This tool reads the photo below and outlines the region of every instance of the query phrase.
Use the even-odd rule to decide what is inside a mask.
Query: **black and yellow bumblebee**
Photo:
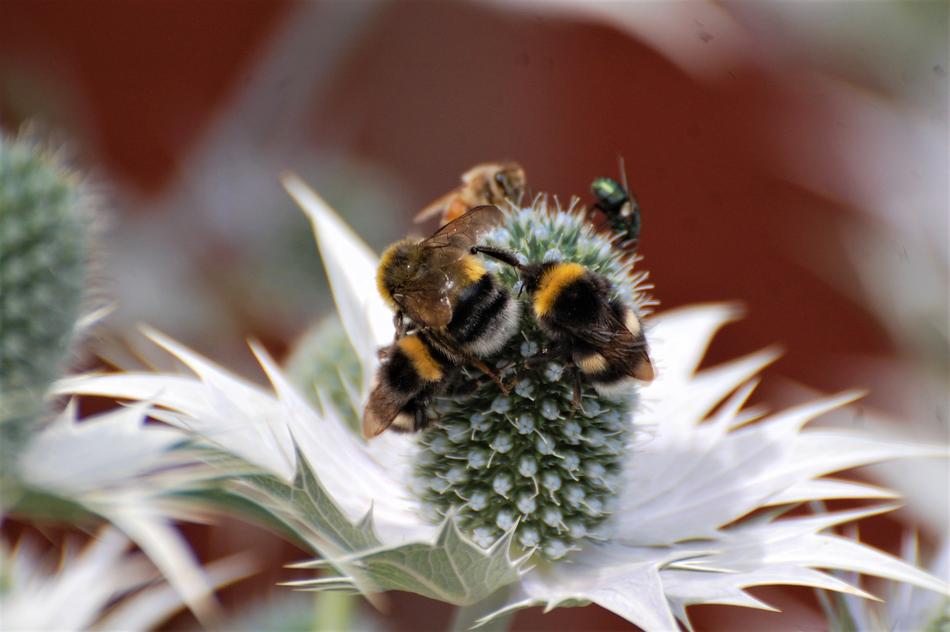
[[[622,159],[620,167],[623,183],[608,177],[598,177],[591,183],[591,191],[596,199],[593,207],[598,209],[603,213],[612,232],[618,237],[620,248],[630,252],[636,252],[638,246],[641,229],[641,216],[639,204],[627,186],[626,177]]]
[[[486,205],[473,208],[425,240],[407,239],[393,244],[382,255],[377,273],[378,291],[395,312],[396,341],[380,369],[363,416],[363,434],[369,437],[378,435],[395,422],[397,415],[407,407],[419,407],[413,400],[425,390],[435,389],[445,376],[447,367],[471,365],[486,373],[505,391],[504,385],[482,360],[498,352],[517,331],[521,305],[472,252],[484,235],[502,221],[504,215],[497,207]],[[406,399],[399,407],[394,404]]]
[[[389,428],[402,432],[413,432],[421,430],[428,424],[426,409],[433,395],[441,390],[451,366],[449,360],[430,344],[423,334],[414,333],[400,338],[391,345],[380,351],[381,363],[362,419],[362,431],[365,438],[372,438]]]
[[[568,262],[550,262],[522,265],[512,252],[478,245],[474,250],[500,260],[519,269],[523,291],[530,295],[532,311],[541,329],[557,344],[563,345],[572,361],[598,391],[607,394],[625,389],[631,378],[645,382],[653,381],[655,375],[642,323],[636,312],[613,295],[613,287],[608,279],[578,263]]]

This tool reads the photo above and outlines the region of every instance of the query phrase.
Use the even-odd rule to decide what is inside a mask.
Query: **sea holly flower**
[[[932,448],[868,437],[852,430],[806,428],[810,420],[853,401],[855,392],[833,396],[769,415],[744,407],[760,371],[776,357],[769,349],[701,372],[696,369],[715,331],[737,316],[733,306],[707,305],[660,314],[649,321],[648,338],[658,378],[651,384],[612,400],[583,385],[579,407],[573,407],[569,367],[558,357],[545,357],[543,340],[528,320],[499,358],[497,369],[518,379],[508,396],[477,377],[474,393],[434,403],[441,421],[419,436],[385,433],[367,444],[351,431],[347,419],[360,409],[378,362],[377,350],[393,340],[392,317],[373,285],[377,258],[319,197],[293,176],[284,183],[311,219],[343,325],[362,370],[361,384],[351,384],[348,408],[327,397],[315,408],[261,347],[251,345],[272,386],[266,389],[240,378],[159,333],[147,335],[184,364],[192,374],[136,373],[77,377],[61,383],[58,390],[149,402],[151,415],[188,434],[220,472],[221,491],[234,496],[321,556],[299,568],[331,568],[331,574],[291,583],[300,590],[355,589],[367,594],[396,588],[476,609],[480,616],[466,619],[475,625],[527,606],[557,607],[595,602],[645,629],[674,629],[678,620],[688,625],[687,606],[708,603],[767,608],[743,589],[766,584],[806,585],[866,597],[865,591],[820,569],[842,570],[880,576],[945,593],[948,586],[917,567],[831,531],[834,527],[894,508],[891,504],[789,517],[784,510],[811,501],[841,498],[880,500],[894,498],[888,490],[826,475],[873,462],[935,455]],[[613,279],[617,294],[634,304],[642,288],[607,240],[592,233],[576,212],[545,207],[543,197],[537,208],[516,209],[490,239],[533,258],[574,259]],[[518,282],[512,272],[498,268],[499,275],[512,287]]]
[[[565,358],[546,350],[551,345],[538,328],[530,309],[522,310],[519,334],[492,359],[501,379],[514,384],[509,394],[502,393],[492,381],[470,371],[471,391],[461,398],[455,394],[438,398],[429,412],[434,426],[420,437],[420,453],[414,458],[413,489],[435,516],[454,514],[467,534],[480,546],[488,547],[513,528],[517,544],[549,560],[559,559],[588,541],[606,539],[607,519],[614,510],[634,427],[629,420],[638,402],[632,385],[606,396],[581,380]],[[578,262],[611,280],[614,297],[641,310],[652,302],[645,294],[645,274],[632,272],[632,260],[602,236],[574,209],[548,214],[546,201],[542,196],[531,206],[511,212],[504,223],[485,239],[486,243],[514,252],[527,261],[553,260]],[[491,261],[486,264],[514,294],[520,291],[520,277],[513,267]]]
[[[950,598],[904,583],[888,582],[884,589],[882,602],[871,601],[844,594],[826,594],[819,592],[819,598],[829,622],[829,629],[838,632],[858,630],[925,630],[935,632],[944,632],[950,624]],[[932,573],[938,577],[947,577],[950,572],[950,547],[944,538],[929,565]],[[901,555],[904,560],[914,564],[920,564],[920,553],[918,549],[918,540],[915,534],[904,534]],[[854,584],[860,579],[855,576],[848,578]]]
[[[15,480],[11,512],[19,516],[40,516],[82,522],[94,515],[106,520],[142,549],[166,578],[169,586],[200,620],[210,622],[217,607],[213,597],[214,582],[208,577],[173,523],[174,518],[198,521],[204,518],[190,505],[182,505],[173,495],[186,481],[188,488],[199,488],[204,480],[216,478],[221,474],[182,449],[189,439],[177,429],[146,423],[147,404],[131,406],[77,420],[75,403],[70,403],[39,430],[28,437],[11,467]]]
[[[54,555],[45,554],[29,539],[23,536],[13,549],[0,541],[0,621],[4,630],[142,630],[155,628],[185,605],[176,591],[163,581],[157,569],[144,555],[130,551],[130,541],[115,528],[101,529],[81,550],[68,545]],[[246,575],[250,568],[246,554],[213,562],[205,569],[214,586],[226,585]]]

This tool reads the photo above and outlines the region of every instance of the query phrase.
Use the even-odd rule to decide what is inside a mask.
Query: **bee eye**
[[[398,303],[401,303],[405,297],[405,294],[396,292],[392,295],[394,300]]]
[[[507,176],[503,173],[499,173],[495,174],[494,179],[498,185],[502,187],[506,192],[509,190],[509,182]]]

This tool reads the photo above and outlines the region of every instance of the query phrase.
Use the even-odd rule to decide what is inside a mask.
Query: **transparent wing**
[[[419,283],[420,288],[405,291],[398,300],[400,306],[408,317],[418,325],[435,328],[446,326],[451,321],[452,313],[452,307],[448,295],[450,288],[447,284],[441,269],[435,268],[429,275],[440,278],[424,279]]]
[[[433,235],[423,242],[423,246],[436,250],[444,250],[449,251],[444,257],[456,256],[454,261],[468,253],[471,247],[477,244],[480,238],[489,232],[503,220],[505,214],[498,208],[491,205],[484,205],[473,208],[457,219],[450,222],[441,228]]]

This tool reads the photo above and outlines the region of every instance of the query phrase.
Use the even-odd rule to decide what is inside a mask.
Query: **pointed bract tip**
[[[311,187],[293,172],[285,172],[280,178],[282,185],[290,196],[313,222],[321,211],[335,216],[335,213],[327,202]]]
[[[305,186],[297,174],[291,170],[286,170],[281,173],[279,178],[282,184],[288,191],[292,188],[300,186]]]

